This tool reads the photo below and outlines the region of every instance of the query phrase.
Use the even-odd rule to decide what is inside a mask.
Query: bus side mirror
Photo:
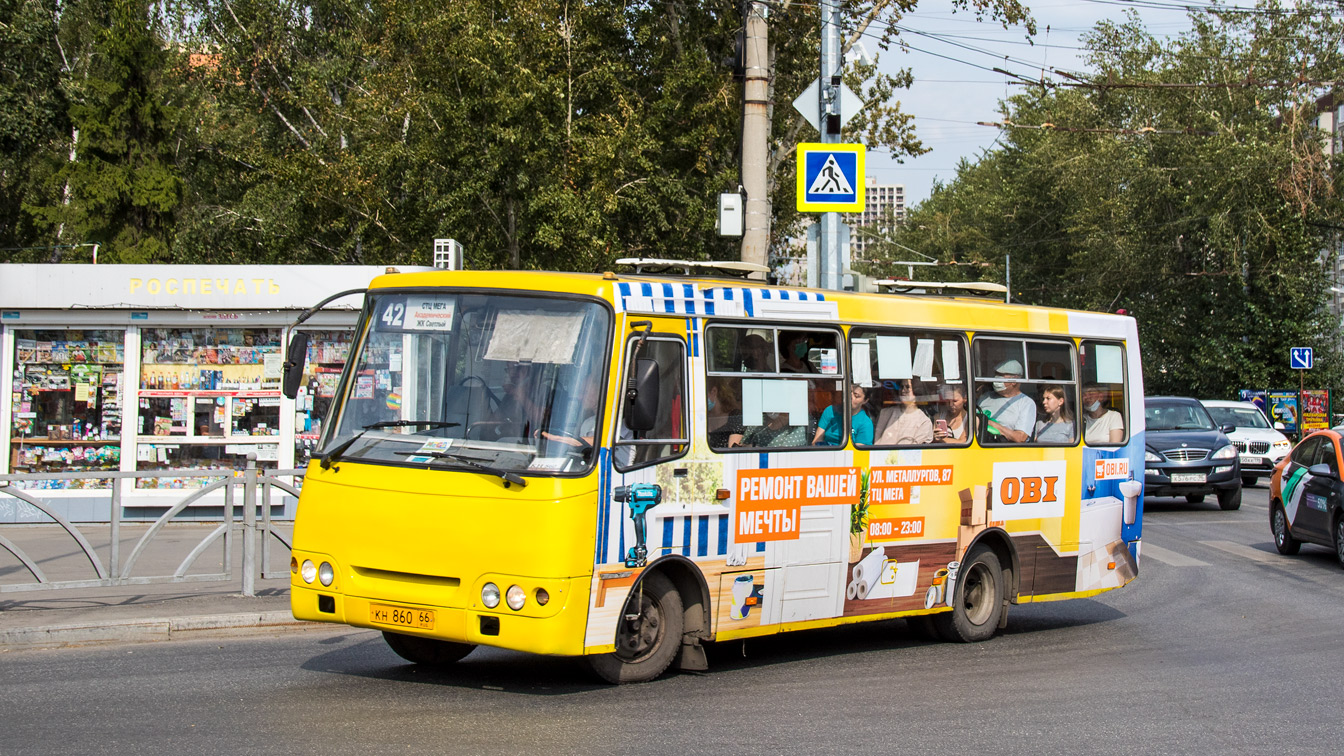
[[[303,375],[309,339],[309,334],[305,332],[294,332],[291,337],[283,367],[282,392],[288,399],[295,399],[299,385]]]
[[[635,367],[634,386],[626,392],[625,423],[632,431],[650,431],[655,427],[660,391],[658,365],[655,359],[637,359]]]

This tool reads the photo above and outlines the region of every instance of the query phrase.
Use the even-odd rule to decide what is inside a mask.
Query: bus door
[[[693,496],[687,469],[678,463],[690,449],[688,365],[683,321],[650,320],[634,322],[627,336],[617,395],[611,460],[612,500],[620,514],[624,548],[620,549],[627,566],[638,567],[672,552],[690,556],[696,552],[696,528],[688,527],[684,504]],[[628,391],[633,376],[639,395],[630,398]]]

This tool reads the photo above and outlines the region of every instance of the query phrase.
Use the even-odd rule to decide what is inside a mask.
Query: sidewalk
[[[85,588],[18,590],[0,593],[0,653],[24,649],[103,643],[173,640],[219,632],[274,631],[315,627],[313,623],[295,621],[289,610],[288,555],[279,541],[271,541],[271,571],[286,577],[256,581],[256,597],[241,595],[241,544],[234,540],[231,581],[174,582]],[[97,575],[75,541],[57,525],[9,525],[0,527],[0,533],[36,563],[50,582],[93,579]],[[200,540],[210,533],[218,524],[172,524],[148,544],[133,567],[132,576],[170,576]],[[19,560],[0,546],[0,586],[28,584],[37,582]],[[81,525],[81,531],[106,567],[110,552],[110,532],[107,525]],[[200,557],[188,574],[222,573],[224,548],[217,542]],[[148,526],[123,523],[119,534],[122,567]]]

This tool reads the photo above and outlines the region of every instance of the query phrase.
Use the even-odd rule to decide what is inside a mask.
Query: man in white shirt
[[[993,443],[1024,443],[1030,440],[1036,419],[1036,405],[1032,399],[1021,392],[1019,382],[1011,379],[1020,379],[1023,375],[1023,367],[1018,360],[1008,360],[999,364],[995,370],[994,393],[988,394],[980,400],[978,408],[987,429],[987,441]]]

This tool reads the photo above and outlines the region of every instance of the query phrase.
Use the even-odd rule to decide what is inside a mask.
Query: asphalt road
[[[1327,549],[1307,545],[1297,557],[1280,557],[1273,549],[1267,523],[1267,488],[1249,489],[1238,513],[1176,500],[1148,500],[1140,578],[1128,587],[1093,599],[1013,607],[1006,632],[986,644],[958,645],[917,641],[896,621],[723,644],[710,652],[711,672],[702,675],[672,674],[652,683],[618,688],[594,683],[582,662],[479,649],[449,672],[428,672],[401,662],[373,632],[336,628],[269,636],[0,654],[0,753],[352,754],[415,753],[750,753],[1261,754],[1338,752],[1342,738],[1344,575]]]

